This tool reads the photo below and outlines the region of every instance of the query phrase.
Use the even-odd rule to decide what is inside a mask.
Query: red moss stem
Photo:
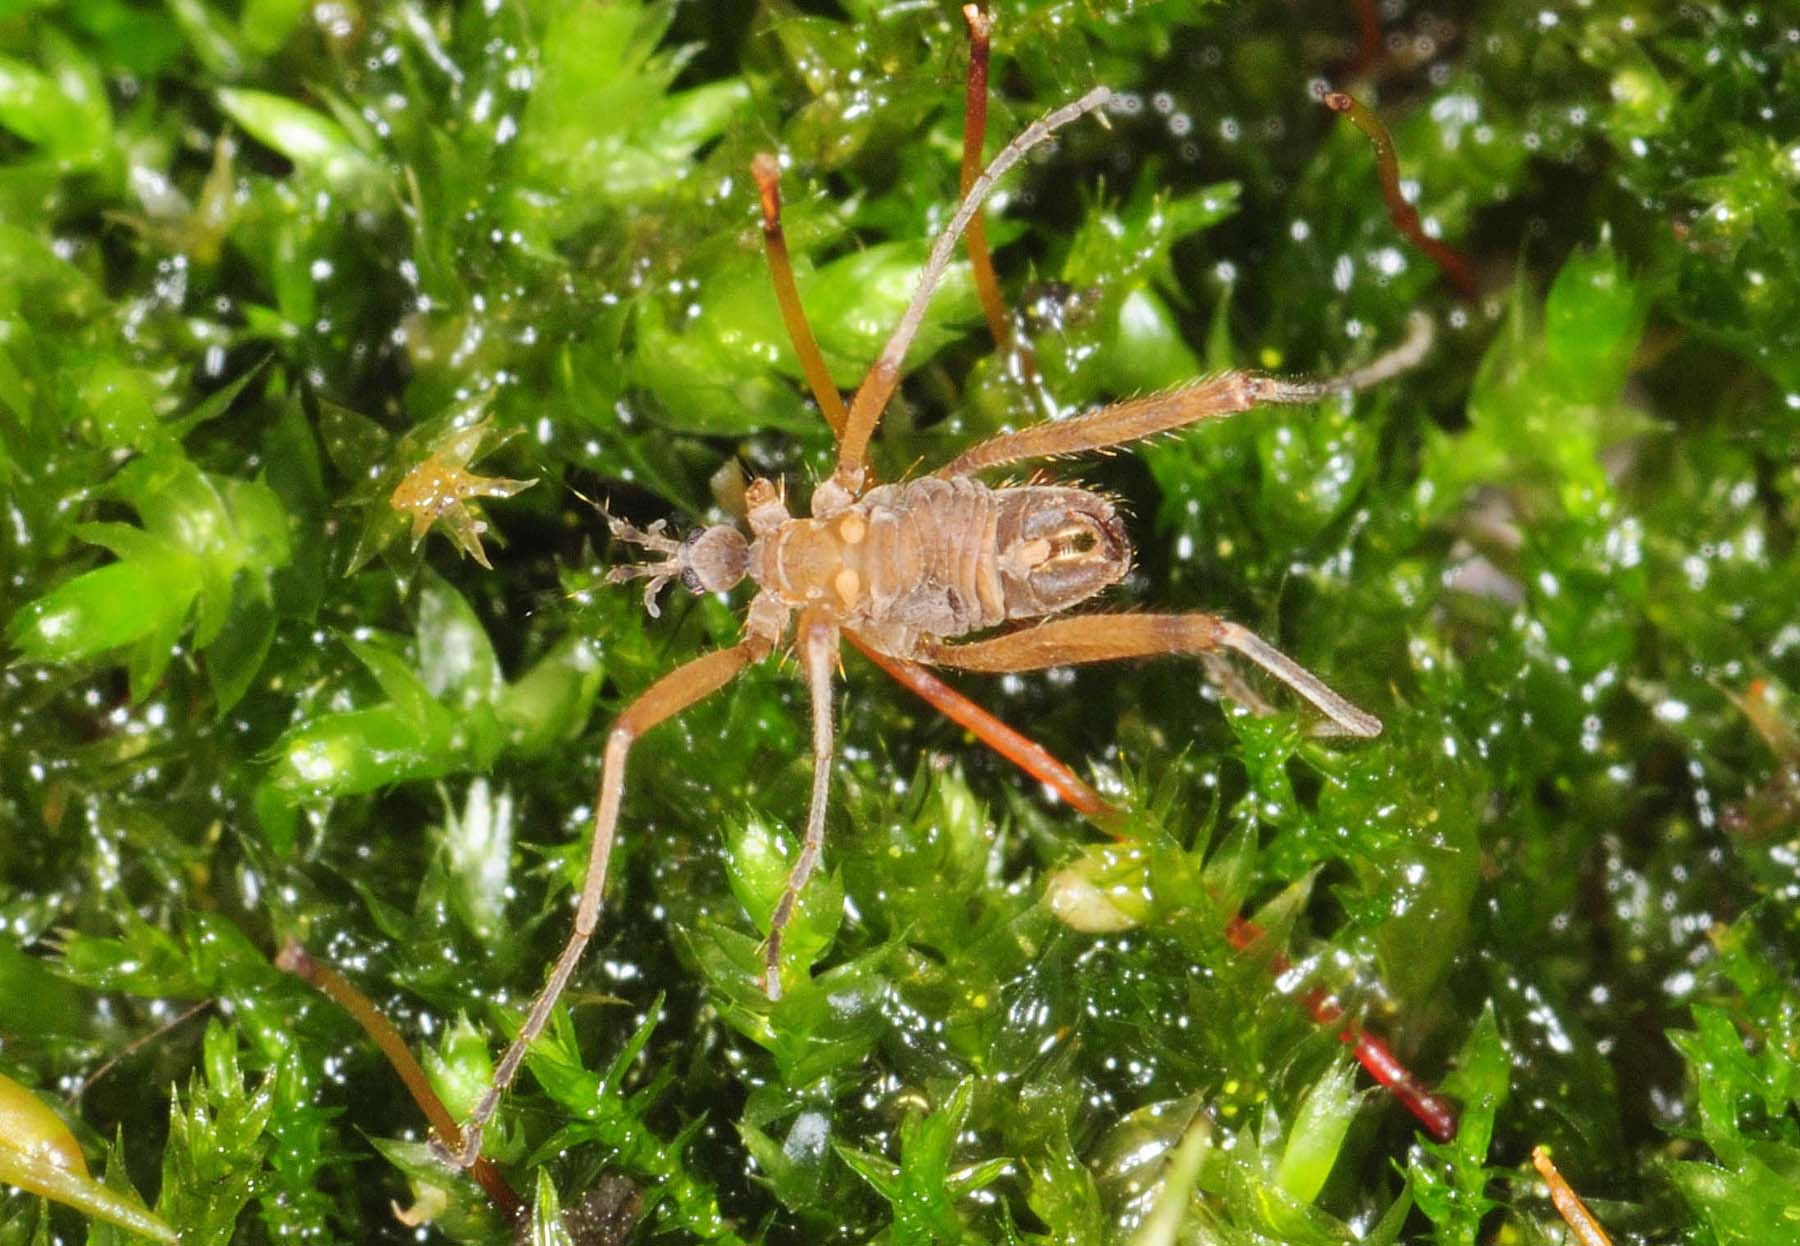
[[[1298,998],[1301,1005],[1320,1025],[1339,1027],[1338,1036],[1365,1070],[1403,1104],[1437,1141],[1447,1143],[1457,1135],[1458,1119],[1454,1106],[1418,1079],[1383,1040],[1366,1030],[1360,1023],[1350,1016],[1324,987],[1311,987]],[[1246,950],[1263,940],[1266,934],[1256,923],[1235,914],[1227,923],[1226,937],[1238,951]],[[1278,977],[1292,969],[1291,960],[1278,950],[1270,960],[1270,972]]]
[[[1356,11],[1359,25],[1359,45],[1356,57],[1349,67],[1348,72],[1352,77],[1361,77],[1371,69],[1379,56],[1381,34],[1379,11],[1375,0],[1353,0],[1353,7]]]
[[[1368,137],[1375,151],[1379,182],[1390,218],[1401,233],[1436,263],[1465,297],[1475,298],[1477,289],[1470,263],[1457,250],[1425,233],[1417,210],[1405,198],[1401,190],[1396,150],[1390,132],[1374,113],[1346,92],[1331,91],[1324,94],[1323,103],[1334,111],[1346,114],[1349,120]]]

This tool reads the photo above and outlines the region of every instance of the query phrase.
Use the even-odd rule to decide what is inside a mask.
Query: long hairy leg
[[[938,678],[934,673],[917,663],[882,653],[853,632],[846,635],[854,646],[892,678],[978,738],[991,749],[1055,792],[1061,800],[1079,813],[1105,827],[1117,819],[1117,812],[1088,784],[1040,744],[1003,721]]]
[[[962,10],[969,28],[970,44],[965,89],[963,136],[959,192],[966,197],[979,174],[987,121],[990,49],[992,18],[985,11],[985,5],[965,4]],[[985,218],[978,212],[970,218],[965,234],[976,291],[996,346],[1003,351],[1009,346],[1011,335],[985,230]]]
[[[946,269],[959,238],[999,178],[1019,162],[1030,148],[1080,117],[1103,106],[1112,96],[1106,87],[1097,87],[1077,100],[1048,113],[1014,138],[975,180],[958,209],[935,241],[913,298],[889,340],[869,370],[852,401],[840,445],[834,483],[851,496],[857,495],[863,484],[867,448],[876,423],[897,386],[903,360],[922,322],[927,305]]]
[[[1334,394],[1366,389],[1414,367],[1428,351],[1435,333],[1430,318],[1417,313],[1410,319],[1408,337],[1398,346],[1362,367],[1330,379],[1292,380],[1239,370],[1218,374],[1171,391],[1123,401],[1068,420],[1038,424],[996,436],[969,449],[933,474],[943,477],[964,476],[1016,461],[1082,453],[1137,441],[1209,419],[1234,414],[1267,404],[1297,405],[1316,403]]]
[[[784,929],[790,920],[801,891],[818,863],[823,841],[833,747],[832,674],[838,659],[838,629],[822,611],[808,610],[801,618],[795,630],[810,691],[813,732],[813,784],[805,835],[782,894],[772,914],[765,956],[765,991],[772,1001],[781,997],[780,952]]]
[[[806,378],[823,416],[835,436],[842,437],[846,418],[844,405],[827,367],[800,300],[782,225],[778,161],[772,154],[759,153],[752,158],[751,171],[759,192],[766,257],[784,324]]]
[[[607,738],[597,792],[590,856],[571,934],[530,1009],[523,1026],[496,1069],[491,1086],[478,1102],[463,1128],[461,1149],[445,1156],[458,1167],[469,1168],[480,1154],[482,1133],[518,1071],[529,1048],[546,1026],[552,1011],[598,924],[601,902],[623,794],[626,760],[633,741],[646,731],[720,689],[748,665],[768,655],[769,642],[754,635],[735,646],[701,656],[658,679],[618,716]]]
[[[963,643],[924,642],[917,656],[930,663],[984,672],[1006,672],[1170,654],[1232,651],[1248,658],[1325,714],[1341,734],[1370,739],[1380,734],[1381,721],[1342,698],[1315,676],[1247,629],[1211,614],[1197,612],[1182,614],[1105,614],[1052,619],[1025,630],[980,641]]]
[[[806,378],[823,415],[835,435],[842,438],[848,415],[803,310],[781,222],[780,174],[778,160],[770,153],[759,153],[752,158],[751,171],[758,188],[767,261],[784,325]],[[964,120],[959,192],[967,199],[980,179],[982,149],[986,131],[991,18],[978,3],[962,6],[971,39],[965,87]],[[970,214],[964,231],[978,296],[997,348],[1007,349],[1011,336],[982,217],[978,211]]]
[[[367,996],[329,965],[316,960],[290,934],[275,958],[276,967],[310,984],[340,1005],[377,1045],[431,1125],[436,1138],[447,1153],[461,1148],[462,1133],[396,1028]],[[477,1155],[469,1171],[508,1221],[518,1221],[524,1206],[490,1159]]]

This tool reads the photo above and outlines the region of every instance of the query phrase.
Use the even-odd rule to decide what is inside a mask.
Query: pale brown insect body
[[[815,768],[805,833],[771,921],[765,960],[765,990],[780,996],[782,932],[822,848],[834,739],[833,687],[842,640],[849,639],[948,713],[955,692],[923,693],[919,663],[996,673],[1167,654],[1245,656],[1321,711],[1332,734],[1374,737],[1381,724],[1247,629],[1207,612],[1064,614],[1124,578],[1133,552],[1113,503],[1095,492],[1068,485],[989,485],[978,477],[990,468],[1118,446],[1268,403],[1308,403],[1376,383],[1416,363],[1430,343],[1429,322],[1416,318],[1408,342],[1355,371],[1329,381],[1292,381],[1243,372],[1220,373],[1187,386],[992,437],[922,479],[873,485],[867,454],[871,434],[900,377],[901,363],[958,241],[994,182],[1047,134],[1107,102],[1103,87],[1031,125],[970,182],[963,202],[934,244],[914,299],[847,409],[830,381],[799,304],[779,224],[778,175],[773,157],[758,157],[753,167],[762,196],[764,236],[783,316],[822,413],[838,439],[837,467],[812,492],[809,516],[794,516],[778,483],[759,478],[744,490],[746,532],[727,523],[703,528],[680,540],[609,517],[614,536],[662,555],[661,561],[613,568],[610,580],[647,578],[646,605],[673,578],[695,592],[722,592],[749,580],[755,587],[738,644],[700,656],[657,680],[622,711],[607,737],[595,807],[592,851],[570,938],[468,1124],[456,1161],[466,1167],[479,1155],[480,1135],[567,982],[595,928],[622,800],[627,755],[638,736],[724,686],[745,668],[791,645],[809,687]],[[990,742],[1007,729],[990,718]],[[1015,759],[1035,745],[1011,745]]]
[[[1042,617],[1065,610],[1120,580],[1129,568],[1132,547],[1110,501],[1080,488],[1057,486],[992,487],[975,479],[924,479],[877,487],[830,518],[780,519],[759,536],[749,552],[749,576],[792,609],[820,605],[841,626],[853,629],[894,657],[912,657],[922,639],[956,638],[1010,621]]]

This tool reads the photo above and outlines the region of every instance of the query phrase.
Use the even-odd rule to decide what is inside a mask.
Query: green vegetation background
[[[1067,471],[1127,500],[1141,562],[1108,604],[1222,611],[1267,635],[1387,724],[1373,744],[1322,743],[1278,688],[1266,719],[1222,703],[1197,663],[1173,661],[959,685],[1093,774],[1135,814],[1128,839],[1112,843],[850,655],[825,869],[802,907],[779,1006],[754,989],[757,948],[809,782],[803,696],[791,664],[771,663],[641,746],[604,925],[561,1024],[505,1105],[495,1149],[528,1200],[571,1203],[609,1171],[643,1189],[638,1241],[1165,1243],[1559,1242],[1562,1230],[1526,1160],[1544,1142],[1622,1242],[1751,1243],[1800,1239],[1800,741],[1790,689],[1800,682],[1800,7],[1762,4],[1486,0],[1388,5],[1381,57],[1353,79],[1357,6],[1332,2],[1124,5],[1035,0],[998,6],[990,151],[1032,116],[1102,81],[1125,97],[1013,178],[989,216],[1005,290],[1064,410],[1233,365],[1322,374],[1368,359],[1421,308],[1441,326],[1426,365],[1354,403],[1258,412]],[[375,995],[463,1107],[563,937],[606,717],[657,674],[735,635],[734,607],[675,591],[658,620],[600,578],[612,551],[578,491],[641,521],[709,515],[709,475],[733,457],[806,493],[831,449],[774,315],[745,166],[755,150],[780,151],[803,295],[840,384],[851,386],[898,315],[929,237],[954,203],[965,34],[954,5],[395,0],[6,0],[0,8],[0,586],[8,647],[0,689],[0,1071],[57,1103],[118,1056],[64,1111],[108,1181],[140,1189],[189,1242],[507,1237],[475,1187],[443,1178],[394,1076],[341,1013],[267,960],[291,934]],[[958,269],[875,449],[891,476],[1043,411],[996,354]],[[489,572],[435,531],[414,551],[386,500],[401,475],[484,409],[496,430],[475,470],[540,483],[487,509]],[[1436,1145],[1293,1002],[1306,981],[1325,984],[1464,1106],[1458,1140]],[[1406,181],[1429,222],[1472,257],[1482,292],[1465,299],[1395,235],[1364,139],[1316,103],[1313,78],[1355,86],[1395,129]],[[119,1232],[15,1194],[0,1202],[0,1241],[115,1240]],[[1083,878],[1107,890],[1105,935],[1070,928],[1049,906]],[[1240,907],[1271,929],[1271,945],[1240,956],[1222,933]],[[418,1199],[432,1227],[405,1229],[388,1208]]]

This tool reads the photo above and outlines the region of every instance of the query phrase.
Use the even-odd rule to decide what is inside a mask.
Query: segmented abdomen
[[[1000,494],[977,481],[927,478],[874,488],[854,506],[869,524],[866,540],[845,552],[854,556],[867,591],[858,613],[870,622],[904,628],[927,636],[956,636],[993,626],[1010,616],[999,565]]]
[[[1109,500],[1081,488],[1056,486],[988,486],[974,479],[932,477],[875,488],[848,507],[824,518],[788,519],[766,544],[759,540],[750,553],[752,575],[790,608],[823,608],[878,647],[897,654],[911,653],[921,637],[953,638],[1013,620],[1040,617],[1068,608],[1118,581],[1129,568],[1132,549]]]

